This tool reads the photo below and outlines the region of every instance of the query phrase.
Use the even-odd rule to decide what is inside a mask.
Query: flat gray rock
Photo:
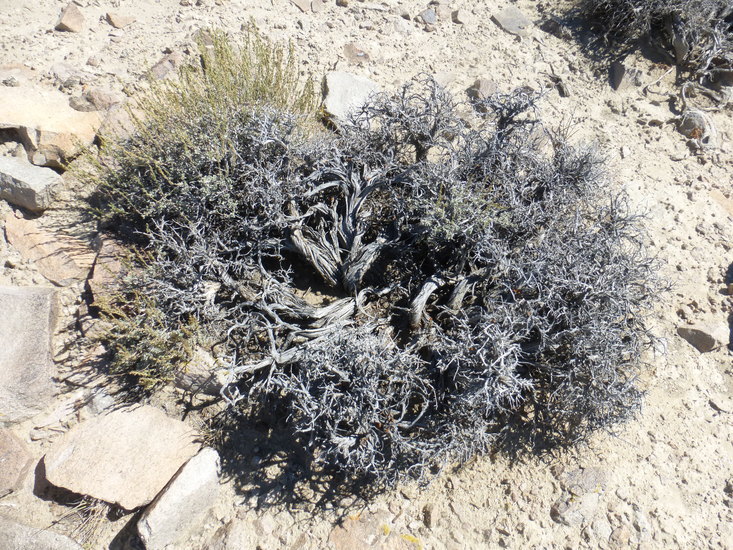
[[[32,465],[33,459],[24,442],[9,430],[4,428],[0,428],[0,498],[8,494],[17,490],[22,484]]]
[[[19,523],[4,517],[0,516],[0,550],[83,550],[81,545],[69,538],[60,534]]]
[[[50,206],[51,192],[53,187],[63,182],[62,177],[49,168],[35,166],[23,160],[12,157],[0,157],[0,199],[5,199],[11,204],[25,208],[33,212],[42,212]]]
[[[187,424],[169,417],[156,407],[144,405],[133,408],[119,409],[105,415],[92,418],[74,427],[55,443],[44,458],[47,481],[55,486],[115,504],[127,510],[133,510],[151,502],[185,463],[198,451],[199,445],[195,441],[196,434]]]
[[[186,463],[169,484],[147,508],[138,522],[137,528],[146,550],[162,550],[179,542],[185,542],[191,534],[197,532],[204,522],[209,511],[215,505],[219,492],[219,454],[213,449],[207,447]]]
[[[56,320],[56,307],[55,292],[52,288],[34,287],[0,287],[0,315],[2,319],[0,323],[0,425],[14,424],[29,419],[44,410],[49,404],[52,398],[54,388],[52,378],[55,372],[51,355],[51,341]]]
[[[379,91],[379,85],[368,78],[341,71],[334,71],[326,74],[325,81],[324,108],[336,121],[343,121],[347,119],[350,112],[360,109],[364,104],[371,94]]]
[[[508,33],[523,37],[527,37],[529,34],[529,29],[532,25],[531,21],[517,8],[514,6],[510,6],[491,17],[495,23]]]

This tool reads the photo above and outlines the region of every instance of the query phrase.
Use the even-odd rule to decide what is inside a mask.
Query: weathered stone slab
[[[67,286],[77,281],[82,281],[86,279],[92,267],[94,260],[94,254],[84,242],[69,236],[53,234],[39,228],[35,221],[18,218],[11,214],[6,217],[5,231],[8,242],[18,250],[24,259],[34,262],[43,276],[53,283],[62,286]]]
[[[52,446],[44,459],[47,480],[52,484],[79,494],[85,495],[118,505],[127,510],[132,510],[150,503],[178,471],[198,450],[194,431],[184,423],[169,417],[159,409],[149,406],[140,406],[130,409],[119,409],[105,415],[92,418],[74,427]]]
[[[26,445],[23,441],[10,431],[4,428],[0,428],[0,498],[15,491],[21,486],[29,471],[33,461],[33,457],[28,450]]]
[[[0,199],[4,199],[13,204],[34,212],[42,212],[50,206],[52,188],[62,183],[62,179],[57,173],[50,169],[32,165],[21,159],[10,157],[0,157]]]
[[[93,112],[82,112],[74,110],[69,104],[68,97],[61,92],[21,86],[15,87],[0,86],[0,128],[12,128],[17,130],[34,164],[45,166],[60,167],[70,158],[80,152],[82,148],[91,144],[101,123],[100,114]]]
[[[0,325],[0,424],[11,424],[27,420],[45,409],[49,404],[53,394],[53,385],[52,378],[54,371],[51,355],[51,340],[56,320],[56,307],[55,292],[52,288],[29,287],[0,287],[0,310],[2,318]]]
[[[46,530],[22,524],[1,516],[0,517],[0,550],[83,550],[82,546],[66,536]]]
[[[495,14],[492,18],[496,24],[508,33],[523,37],[529,36],[529,30],[532,25],[531,21],[517,8],[514,6],[510,6]]]
[[[350,112],[357,110],[362,107],[370,95],[379,90],[378,84],[365,77],[341,71],[334,71],[327,74],[325,78],[325,84],[324,107],[327,112],[338,121],[346,120]]]
[[[186,463],[169,484],[147,508],[137,524],[138,531],[147,550],[162,550],[176,543],[186,541],[191,533],[195,533],[201,527],[209,511],[216,502],[219,491],[218,469],[219,465],[219,455],[214,449],[206,448]]]
[[[121,244],[110,238],[104,237],[102,241],[99,251],[94,262],[93,269],[87,283],[94,299],[97,300],[107,295],[115,289],[115,283],[123,270],[122,259],[124,256],[124,251]]]

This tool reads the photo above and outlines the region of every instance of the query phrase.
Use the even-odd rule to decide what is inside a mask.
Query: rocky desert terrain
[[[354,549],[627,548],[652,549],[733,548],[733,368],[730,339],[733,299],[733,104],[698,94],[683,105],[673,68],[636,53],[610,66],[591,58],[577,39],[578,30],[547,22],[568,12],[565,1],[379,0],[53,0],[0,0],[0,349],[0,549]],[[356,498],[316,507],[287,497],[285,483],[264,484],[256,473],[276,466],[259,441],[244,439],[246,461],[235,465],[201,437],[201,415],[184,413],[185,380],[136,407],[118,407],[113,384],[95,365],[93,350],[80,350],[78,342],[95,327],[86,304],[115,263],[110,246],[76,208],[83,189],[64,163],[99,132],[125,123],[124,105],[146,91],[149,79],[174,78],[175,69],[196,54],[195,35],[201,29],[218,27],[234,37],[251,21],[271,40],[292,42],[303,74],[319,82],[333,70],[367,78],[382,90],[394,89],[419,72],[430,74],[462,101],[470,90],[507,92],[521,86],[546,91],[539,106],[544,119],[554,124],[572,123],[574,143],[595,143],[606,158],[610,185],[624,188],[645,220],[649,246],[672,290],[660,287],[651,324],[660,342],[646,359],[644,406],[636,418],[613,433],[598,432],[589,444],[543,457],[488,455],[442,473],[426,487],[403,485],[366,502]],[[707,110],[701,134],[682,135],[680,119],[691,106]]]

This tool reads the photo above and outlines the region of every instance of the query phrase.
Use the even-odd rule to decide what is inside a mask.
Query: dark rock
[[[637,86],[641,85],[641,74],[639,70],[627,67],[622,61],[615,61],[611,63],[609,70],[609,82],[612,88],[617,91],[622,91],[632,85]]]
[[[682,326],[677,328],[677,334],[702,353],[708,352],[721,346],[722,342],[713,334],[713,330],[709,327],[702,325],[695,325],[691,326]]]

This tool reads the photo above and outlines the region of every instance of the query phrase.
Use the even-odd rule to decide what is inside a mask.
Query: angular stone
[[[138,532],[147,550],[162,550],[177,543],[186,541],[191,533],[197,532],[205,521],[210,510],[216,502],[219,492],[219,455],[214,449],[205,448],[185,464],[167,486],[146,509],[137,524]]]
[[[113,27],[117,29],[122,29],[130,25],[136,21],[135,16],[125,15],[113,12],[107,12],[106,17],[107,22]]]
[[[291,0],[291,3],[297,7],[301,12],[306,13],[310,11],[311,4],[311,0]]]
[[[344,46],[344,55],[349,63],[359,65],[366,63],[370,60],[369,54],[354,43],[349,43]]]
[[[716,330],[705,325],[699,325],[685,326],[678,327],[677,331],[678,335],[684,339],[701,353],[706,353],[721,346],[727,338],[722,334],[725,330]]]
[[[124,101],[124,97],[112,91],[95,87],[89,89],[84,92],[83,97],[94,106],[97,110],[104,111],[110,109],[111,107]]]
[[[67,286],[77,281],[82,281],[86,279],[92,267],[94,260],[94,254],[84,242],[69,236],[53,234],[39,228],[35,221],[18,218],[11,214],[6,217],[5,231],[8,242],[16,248],[25,259],[34,262],[43,276],[53,283],[60,286]]]
[[[486,99],[498,92],[498,87],[494,81],[486,78],[478,78],[473,84],[473,85],[466,90],[467,95],[472,99],[481,101]]]
[[[0,517],[0,550],[83,550],[83,547],[71,539],[58,533],[22,524],[1,516]]]
[[[424,10],[420,13],[418,17],[422,23],[431,25],[435,25],[437,21],[437,15],[435,9],[429,8]]]
[[[151,68],[150,71],[151,75],[157,80],[161,80],[176,73],[179,67],[180,68],[184,61],[183,53],[178,52],[173,52],[166,55]]]
[[[92,144],[102,120],[97,113],[87,113],[79,112],[70,107],[67,96],[60,91],[22,87],[0,87],[0,128],[11,128],[17,130],[34,164],[55,167],[60,167],[84,147]]]
[[[80,33],[83,29],[84,21],[84,16],[76,5],[72,2],[63,10],[55,27],[55,30]]]
[[[452,21],[457,24],[463,24],[461,25],[469,24],[473,19],[470,13],[465,9],[459,9],[452,12]]]
[[[579,497],[572,495],[558,499],[553,505],[550,512],[552,519],[558,523],[569,526],[576,526],[585,525],[591,522],[595,516],[599,501],[599,494],[595,493],[588,493]]]
[[[588,493],[596,492],[600,492],[606,484],[607,476],[605,470],[599,468],[591,467],[593,468],[577,469],[565,474],[562,479],[563,487],[571,493],[577,496]]]
[[[523,37],[529,36],[529,29],[532,24],[520,10],[514,6],[509,6],[492,17],[495,23],[508,33]]]
[[[51,200],[51,192],[54,186],[61,184],[63,180],[57,173],[48,168],[34,166],[22,159],[7,157],[0,157],[0,199],[4,199],[13,204],[34,212],[42,212],[50,206]]]
[[[22,484],[28,473],[33,462],[33,457],[29,452],[25,443],[10,431],[4,428],[0,428],[0,498],[8,494],[17,490]]]
[[[313,13],[320,13],[325,10],[327,4],[326,0],[312,0],[311,5],[311,9]]]
[[[368,78],[341,71],[334,71],[327,74],[325,78],[325,88],[324,107],[327,112],[338,121],[346,120],[350,112],[360,109],[371,94],[379,90],[379,85]]]
[[[37,415],[47,407],[53,395],[53,385],[52,378],[54,371],[51,355],[51,342],[56,320],[56,307],[55,292],[52,288],[30,287],[0,287],[0,310],[2,317],[0,324],[0,425],[18,423]]]
[[[121,244],[114,240],[109,238],[103,238],[102,243],[92,268],[92,273],[87,282],[88,285],[94,299],[97,300],[113,291],[115,283],[122,272],[123,266],[121,261],[124,256],[124,250]]]
[[[641,83],[641,73],[636,69],[628,67],[621,61],[613,61],[609,68],[609,82],[612,88],[616,91],[622,91],[633,85],[638,87]]]
[[[118,409],[108,414],[90,419],[74,427],[55,443],[44,458],[46,477],[51,484],[79,494],[85,495],[118,505],[127,510],[133,510],[150,503],[172,478],[183,464],[198,451],[199,446],[195,441],[196,434],[188,425],[167,415],[155,407],[144,405],[129,409]]]
[[[175,384],[178,388],[191,392],[200,392],[204,394],[213,396],[218,395],[225,381],[225,376],[221,365],[208,353],[201,349],[196,349],[191,360],[185,368],[176,373]]]

